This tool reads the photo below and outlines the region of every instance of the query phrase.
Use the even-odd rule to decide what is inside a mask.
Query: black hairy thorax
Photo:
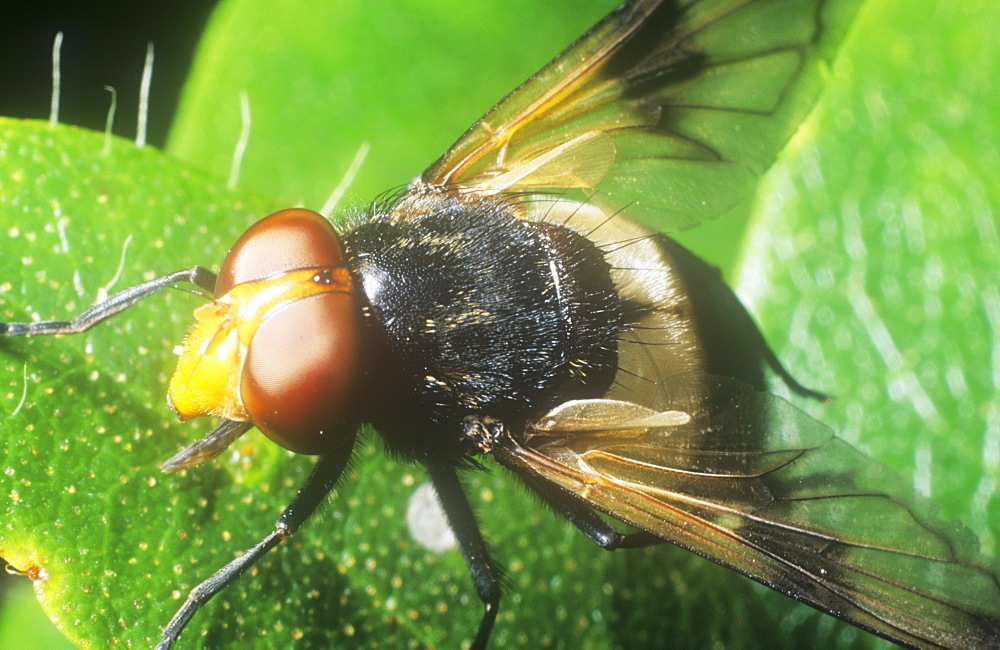
[[[404,219],[391,210],[377,212],[348,227],[342,235],[348,263],[367,299],[364,316],[372,331],[378,399],[370,420],[397,452],[418,456],[458,447],[461,421],[467,415],[485,414],[517,424],[567,400],[600,397],[609,389],[617,368],[617,338],[625,323],[623,307],[603,253],[592,241],[565,226],[519,218],[507,202],[449,193],[430,193],[402,198],[408,203]]]

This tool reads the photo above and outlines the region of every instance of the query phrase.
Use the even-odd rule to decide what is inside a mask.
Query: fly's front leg
[[[81,333],[143,300],[159,290],[170,287],[179,282],[189,282],[210,293],[214,292],[217,276],[203,267],[196,266],[189,269],[178,271],[126,289],[115,294],[100,302],[70,321],[43,321],[31,323],[0,323],[0,335],[9,336],[24,336],[70,334]]]

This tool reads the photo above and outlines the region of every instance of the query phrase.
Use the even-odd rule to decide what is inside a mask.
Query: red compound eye
[[[297,453],[323,454],[350,440],[359,421],[357,402],[361,372],[360,309],[350,274],[344,265],[342,251],[336,232],[322,216],[304,209],[289,209],[270,215],[247,230],[230,252],[223,265],[216,288],[217,296],[242,293],[245,287],[260,287],[259,291],[248,292],[247,305],[268,292],[280,292],[280,300],[267,302],[249,344],[241,376],[240,399],[251,421],[273,441]]]
[[[236,242],[225,259],[220,271],[216,287],[216,297],[221,296],[229,292],[235,285],[267,278],[298,269],[343,266],[343,255],[338,236],[328,221],[317,213],[305,209],[293,208],[274,213],[262,219],[248,229]]]
[[[359,371],[359,339],[357,306],[353,296],[346,293],[325,293],[298,300],[284,306],[262,323],[252,339],[243,372],[241,392],[244,406],[257,427],[276,443],[295,452],[309,454],[325,453],[349,440],[357,426],[356,400]]]

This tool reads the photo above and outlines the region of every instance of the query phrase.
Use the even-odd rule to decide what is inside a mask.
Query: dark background
[[[215,3],[210,0],[155,0],[139,3],[132,0],[45,2],[19,0],[5,5],[0,30],[0,115],[6,116],[48,119],[50,107],[53,38],[59,30],[64,33],[61,56],[62,86],[59,122],[103,131],[111,96],[104,86],[115,86],[118,96],[113,132],[124,137],[135,138],[139,88],[148,43],[152,41],[155,48],[147,142],[155,146],[163,146],[177,103],[180,89],[190,67],[196,45]]]

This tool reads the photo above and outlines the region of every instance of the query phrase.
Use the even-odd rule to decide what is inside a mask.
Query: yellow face
[[[168,389],[168,400],[182,420],[204,417],[220,417],[235,421],[247,421],[251,419],[245,407],[241,393],[243,371],[252,339],[265,319],[294,301],[326,293],[351,293],[354,281],[345,267],[331,269],[331,283],[320,283],[313,281],[318,269],[300,269],[266,279],[246,282],[236,285],[226,294],[195,310],[196,324],[188,334],[179,352],[180,358]]]

